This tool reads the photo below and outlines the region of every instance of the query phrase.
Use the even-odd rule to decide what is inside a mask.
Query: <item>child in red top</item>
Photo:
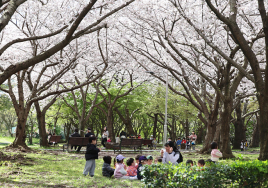
[[[135,166],[135,162],[133,158],[129,158],[127,161],[127,167],[128,165],[127,171],[127,175],[125,176],[128,176],[133,177],[131,179],[135,178],[136,180],[137,176],[137,168]]]
[[[182,144],[186,144],[186,141],[184,137],[182,140]]]
[[[111,140],[109,136],[107,142],[111,142]]]

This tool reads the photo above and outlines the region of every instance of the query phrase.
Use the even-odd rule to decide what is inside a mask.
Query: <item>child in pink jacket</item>
[[[129,177],[125,175],[127,175],[126,167],[123,162],[123,160],[126,158],[120,154],[116,157],[117,162],[116,165],[116,167],[114,173],[114,177],[120,179],[129,179]]]
[[[221,158],[222,157],[222,153],[218,150],[218,146],[216,142],[213,142],[211,145],[211,150],[212,148],[211,155],[211,160],[214,162],[218,161],[220,157]]]

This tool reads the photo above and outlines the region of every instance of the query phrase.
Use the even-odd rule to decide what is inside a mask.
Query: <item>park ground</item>
[[[99,153],[99,158],[96,162],[95,176],[92,179],[91,177],[82,175],[85,163],[83,148],[80,153],[71,152],[69,153],[62,151],[62,143],[58,147],[44,148],[39,148],[37,139],[33,141],[33,145],[29,146],[32,150],[28,151],[17,149],[9,149],[5,147],[13,141],[13,138],[8,138],[0,137],[0,187],[102,187],[143,187],[140,181],[121,180],[106,178],[102,176],[101,170],[103,162],[102,157],[106,155],[114,157],[117,156],[112,151],[106,150]],[[258,158],[259,152],[259,148],[250,149],[246,152],[242,152],[238,150],[233,150],[235,156],[240,159],[249,160],[254,160]],[[200,159],[209,159],[211,155],[199,154],[193,151],[182,151],[183,159],[185,163],[189,158],[196,162]],[[158,150],[147,152],[143,152],[143,155],[151,155],[154,157],[159,157],[161,146],[159,146]],[[129,154],[122,154],[127,158],[132,157],[134,158],[136,154],[127,153]],[[219,162],[226,163],[231,162],[231,160],[222,160]],[[201,149],[201,145],[198,145],[196,149]]]

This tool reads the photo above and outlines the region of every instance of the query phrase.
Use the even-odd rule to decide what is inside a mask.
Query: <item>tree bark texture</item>
[[[241,103],[239,102],[235,110],[236,110],[237,119],[236,120],[234,124],[235,130],[235,136],[233,145],[233,149],[240,149],[240,145],[242,140],[245,141],[246,139],[245,128],[244,123],[244,119],[242,118]]]
[[[259,118],[256,114],[256,124],[254,126],[254,130],[252,136],[250,147],[254,148],[255,147],[259,147],[260,145],[260,137],[259,122]]]
[[[232,101],[230,98],[226,97],[223,104],[223,111],[221,114],[221,123],[220,140],[220,149],[223,155],[223,157],[224,159],[229,158],[234,158],[234,156],[232,153],[231,147],[230,144],[230,123],[232,108]]]

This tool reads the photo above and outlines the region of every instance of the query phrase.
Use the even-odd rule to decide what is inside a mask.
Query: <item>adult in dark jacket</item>
[[[90,137],[91,135],[95,135],[91,132],[91,128],[88,128],[87,133],[86,135],[85,133],[85,137]]]
[[[92,178],[94,176],[95,166],[95,159],[98,159],[98,153],[100,152],[100,148],[97,148],[96,145],[96,138],[95,136],[91,136],[90,138],[89,136],[89,144],[87,144],[87,148],[85,156],[86,162],[83,174],[86,175],[89,173],[89,174]]]
[[[72,133],[70,137],[81,137],[79,133],[78,134],[78,129],[76,128],[74,133],[73,134]],[[82,147],[78,147],[77,152],[79,152],[81,148]],[[77,147],[77,146],[78,145],[74,146],[75,151]],[[73,149],[73,145],[72,144],[71,149]]]

